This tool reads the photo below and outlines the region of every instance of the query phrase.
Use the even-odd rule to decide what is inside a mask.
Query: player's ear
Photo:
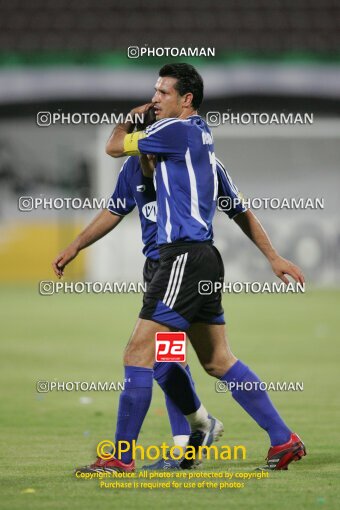
[[[182,96],[182,105],[187,108],[192,107],[193,94],[190,91]]]

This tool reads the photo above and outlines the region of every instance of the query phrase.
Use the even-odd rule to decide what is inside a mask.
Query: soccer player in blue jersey
[[[105,236],[120,224],[124,217],[130,214],[137,207],[140,220],[144,247],[143,252],[146,257],[143,273],[145,282],[150,283],[159,265],[159,252],[156,242],[157,229],[156,224],[157,207],[156,202],[156,194],[152,180],[142,174],[139,158],[135,156],[127,159],[124,163],[119,174],[117,183],[107,210],[103,210],[63,252],[57,256],[53,263],[53,267],[58,278],[62,275],[66,266],[77,256],[80,251]],[[270,242],[260,223],[252,212],[246,209],[242,204],[238,203],[230,208],[226,213],[230,219],[233,219],[250,239],[261,249],[264,238],[269,246]],[[188,442],[190,430],[187,420],[170,398],[166,397],[166,405],[171,426],[174,444],[178,446],[185,447]],[[232,204],[236,204],[235,199],[239,193],[229,174],[220,161],[216,157],[218,182],[218,196],[229,197]],[[160,469],[164,468],[177,469],[181,467],[181,462],[174,460],[168,460],[160,459],[153,467]],[[166,371],[172,366],[168,363],[155,363],[154,368],[154,379],[166,375]],[[186,369],[191,377],[188,364]]]
[[[217,251],[211,247],[211,212],[214,208],[216,193],[216,171],[211,132],[195,112],[202,98],[203,87],[200,79],[190,66],[176,65],[162,69],[153,102],[157,117],[172,120],[155,124],[153,130],[126,136],[131,130],[131,125],[118,126],[109,141],[107,150],[111,155],[118,156],[139,151],[157,156],[156,173],[157,201],[163,209],[159,225],[158,239],[167,240],[160,247],[160,262],[147,293],[140,320],[130,341],[125,355],[126,375],[130,382],[121,396],[116,437],[116,441],[136,439],[151,399],[152,367],[154,356],[154,332],[175,328],[187,329],[192,343],[204,368],[211,374],[227,382],[259,382],[257,376],[230,352],[225,336],[220,299],[220,294],[202,299],[197,292],[198,279],[211,279],[215,281],[223,278],[223,264]],[[289,463],[305,454],[303,443],[284,423],[270,401],[267,394],[257,386],[253,391],[234,390],[232,394],[235,399],[269,435],[272,445],[268,453],[268,469],[285,469]],[[185,372],[180,375],[173,364],[173,375],[160,382],[163,389],[173,400],[190,422],[192,431],[191,445],[208,444],[216,425],[199,401]],[[271,263],[275,273],[286,282],[285,274],[292,275],[298,282],[304,279],[298,268],[278,255],[254,217],[248,212],[238,216],[243,217],[242,228],[263,252]],[[125,455],[121,460],[115,459],[108,461],[99,460],[87,468],[94,470],[134,470],[134,462]],[[180,141],[177,145],[172,140],[178,133],[186,139],[184,144]],[[189,117],[174,131],[170,127],[180,119]],[[60,261],[55,264],[56,271],[61,271],[64,262]],[[180,210],[180,201],[189,203],[189,208]],[[194,312],[186,305],[189,299],[185,292],[189,293]],[[183,175],[176,171],[176,166],[183,169]],[[173,187],[173,176],[179,181]],[[161,130],[164,138],[162,147],[160,135]],[[208,170],[212,172],[213,177],[207,177]],[[144,111],[140,108],[133,113]]]
[[[139,320],[127,347],[124,358],[126,375],[133,382],[121,396],[115,441],[137,438],[149,405],[152,385],[155,335],[157,331],[186,330],[201,363],[208,373],[227,383],[236,383],[231,395],[255,421],[268,433],[271,444],[267,457],[267,469],[286,469],[289,463],[305,455],[305,448],[301,440],[284,422],[271,402],[267,393],[261,389],[260,380],[242,361],[237,359],[231,351],[226,338],[223,309],[221,305],[221,293],[215,292],[208,296],[198,294],[199,280],[222,281],[224,273],[223,262],[213,243],[212,222],[216,205],[217,191],[217,179],[213,140],[209,127],[197,113],[203,98],[203,81],[195,69],[187,64],[170,64],[160,70],[151,104],[132,110],[131,114],[142,113],[154,107],[157,122],[144,131],[134,132],[130,122],[116,126],[107,144],[106,152],[113,157],[132,155],[151,155],[149,170],[154,170],[158,212],[157,219],[157,242],[160,252],[160,265],[146,293]],[[168,377],[162,388],[188,419],[192,431],[189,444],[196,447],[208,444],[216,426],[216,421],[210,417],[194,393],[188,378],[178,376],[174,369],[174,378]],[[303,283],[304,279],[300,269],[279,257],[273,248],[264,244],[263,248],[281,275],[290,274],[297,281]],[[121,461],[111,462],[111,469],[134,469],[133,461],[127,456]],[[132,396],[139,403],[136,412],[129,416]],[[244,382],[254,383],[250,392],[241,388]]]
[[[127,158],[121,169],[115,189],[112,195],[108,209],[100,212],[94,220],[53,262],[54,271],[58,277],[62,276],[65,267],[78,255],[79,251],[92,244],[113,230],[120,223],[122,219],[134,210],[137,205],[140,220],[144,247],[143,252],[146,257],[143,273],[144,281],[149,284],[157,270],[159,263],[159,252],[156,242],[157,229],[156,222],[157,211],[156,194],[152,179],[143,176],[139,158],[136,156]],[[241,213],[245,212],[246,208],[235,200],[238,196],[238,190],[232,181],[230,176],[221,162],[217,159],[218,195],[230,198],[231,207],[226,213],[229,218],[234,220],[243,228],[240,219]],[[185,417],[170,398],[166,396],[166,404],[173,437],[174,445],[184,447],[188,444],[190,429],[189,425]],[[155,363],[154,368],[154,379],[165,378],[171,367],[171,363]],[[155,466],[159,469],[165,468],[176,469],[181,468],[181,462],[171,459],[167,461],[160,459]],[[187,364],[185,368],[191,378],[189,366]]]

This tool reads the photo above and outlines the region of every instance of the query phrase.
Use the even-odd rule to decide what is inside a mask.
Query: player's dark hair
[[[182,96],[189,92],[193,94],[192,107],[196,110],[199,108],[203,100],[203,95],[204,87],[202,78],[195,68],[192,65],[184,63],[176,63],[172,64],[167,64],[162,67],[159,72],[159,77],[170,77],[178,79],[174,87],[178,92],[180,96]]]

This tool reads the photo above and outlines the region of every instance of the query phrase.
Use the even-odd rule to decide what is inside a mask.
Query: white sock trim
[[[198,429],[202,430],[205,432],[209,431],[211,422],[210,418],[208,417],[208,413],[202,403],[201,406],[195,412],[188,415],[186,415],[187,421],[188,420],[191,427],[191,430],[194,431]]]
[[[175,435],[177,436],[173,436],[173,441],[175,446],[179,446],[185,448],[188,444],[189,439],[189,435]]]

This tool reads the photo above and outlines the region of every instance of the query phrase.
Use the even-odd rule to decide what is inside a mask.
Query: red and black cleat
[[[86,466],[80,467],[75,469],[74,473],[95,473],[93,472],[101,473],[117,471],[120,472],[131,472],[135,471],[135,462],[131,461],[128,465],[119,460],[114,458],[106,460],[98,457],[95,463]]]
[[[257,470],[287,470],[289,464],[293,461],[297,461],[307,454],[305,446],[297,434],[292,433],[289,441],[281,445],[273,446],[270,447],[266,460],[267,460],[267,464],[265,466],[257,468]]]

